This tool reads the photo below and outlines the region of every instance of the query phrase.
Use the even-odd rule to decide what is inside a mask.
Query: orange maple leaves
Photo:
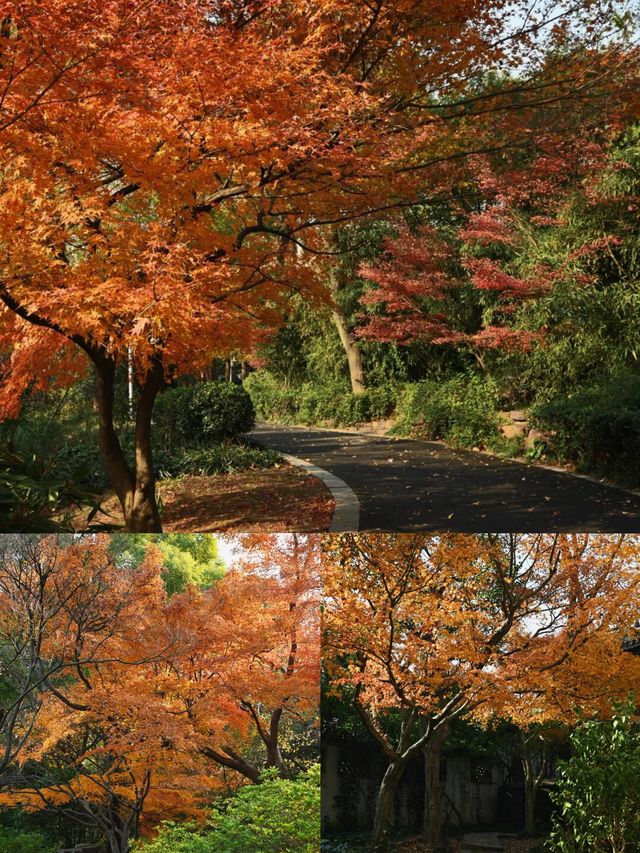
[[[444,535],[438,536],[348,536],[330,547],[330,568],[326,575],[325,647],[336,687],[350,685],[363,712],[373,717],[392,708],[416,708],[420,714],[438,718],[453,699],[451,707],[482,716],[518,716],[537,707],[539,716],[569,713],[581,704],[605,706],[613,692],[623,696],[639,675],[637,663],[621,652],[621,638],[634,620],[635,592],[640,581],[635,563],[639,543],[633,538],[582,535],[476,536]]]
[[[41,558],[59,567],[51,585],[51,603],[58,611],[42,643],[42,657],[65,661],[37,690],[37,709],[23,716],[15,737],[24,738],[18,756],[21,763],[45,760],[47,769],[32,776],[25,768],[23,781],[3,796],[3,802],[36,809],[52,804],[71,816],[83,801],[99,823],[108,804],[119,801],[120,819],[129,821],[131,833],[140,820],[150,827],[174,812],[197,815],[215,789],[255,780],[267,765],[286,773],[289,759],[282,749],[283,731],[290,726],[315,727],[319,704],[318,543],[262,537],[252,540],[250,552],[238,557],[238,566],[207,591],[192,589],[168,599],[162,586],[160,553],[150,544],[145,561],[137,569],[117,568],[108,554],[108,537],[93,537],[63,548],[52,539],[44,541]],[[22,612],[15,592],[8,591],[3,613]],[[240,775],[224,776],[220,769],[236,770]],[[95,576],[98,567],[108,565],[108,573]],[[9,636],[15,634],[15,625],[3,626]],[[25,576],[34,570],[25,564]]]
[[[193,370],[228,349],[246,349],[283,315],[290,293],[303,291],[311,299],[328,298],[314,258],[325,249],[318,225],[363,215],[417,188],[415,178],[397,168],[435,135],[444,154],[448,130],[420,104],[425,88],[458,91],[483,62],[505,56],[506,45],[492,42],[503,24],[503,4],[456,0],[450,10],[431,0],[408,3],[348,3],[338,0],[255,3],[149,2],[67,3],[51,0],[3,5],[4,24],[0,36],[0,148],[4,174],[0,190],[0,294],[6,307],[0,322],[0,340],[13,351],[14,372],[8,371],[0,403],[5,414],[16,414],[16,399],[31,375],[73,373],[64,351],[69,343],[95,346],[117,362],[129,351],[141,376],[152,358],[161,357],[165,371]]]

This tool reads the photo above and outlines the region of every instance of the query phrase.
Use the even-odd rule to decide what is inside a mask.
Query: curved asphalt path
[[[360,500],[360,530],[399,531],[434,530],[517,532],[571,531],[640,532],[640,495],[571,475],[475,452],[451,450],[438,443],[326,430],[260,424],[251,435],[260,445],[300,458],[324,469],[345,481]]]

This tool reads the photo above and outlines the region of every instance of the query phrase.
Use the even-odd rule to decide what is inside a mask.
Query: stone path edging
[[[297,457],[280,453],[282,457],[291,464],[301,468],[322,481],[329,490],[333,498],[335,505],[329,532],[350,532],[359,530],[360,501],[346,482],[329,472],[309,462]]]

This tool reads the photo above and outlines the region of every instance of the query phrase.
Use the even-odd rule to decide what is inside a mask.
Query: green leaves
[[[553,829],[547,849],[553,853],[618,853],[625,850],[637,850],[640,843],[640,793],[637,782],[640,771],[640,737],[633,719],[635,705],[631,700],[618,708],[612,721],[585,721],[571,736],[573,754],[570,760],[562,764],[558,784],[551,796],[560,812],[554,819]]]
[[[245,786],[229,799],[216,804],[204,828],[199,830],[193,825],[165,824],[155,841],[137,848],[142,853],[265,853],[317,853],[320,845],[320,767],[316,764],[305,775],[293,780],[278,778],[274,770],[264,773],[262,784]]]

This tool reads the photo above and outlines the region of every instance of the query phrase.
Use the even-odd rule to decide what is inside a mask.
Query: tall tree
[[[2,709],[0,713],[0,778],[20,757],[30,740],[47,696],[71,708],[75,705],[70,685],[76,677],[87,678],[87,673],[123,655],[123,648],[128,648],[131,664],[148,654],[139,646],[135,655],[130,641],[144,629],[138,607],[154,607],[159,591],[154,579],[157,566],[146,559],[135,574],[119,572],[110,554],[106,537],[88,537],[76,542],[60,543],[54,536],[3,536],[0,548],[0,682],[2,694]]]
[[[6,351],[0,405],[4,418],[17,415],[23,390],[70,382],[90,363],[95,371],[101,454],[130,532],[161,531],[150,442],[152,405],[168,378],[205,368],[213,356],[244,350],[283,317],[291,293],[304,292],[313,303],[329,297],[312,259],[323,254],[322,227],[408,203],[423,191],[425,170],[438,182],[441,163],[479,148],[473,120],[492,109],[508,109],[511,93],[468,99],[467,83],[498,62],[519,61],[524,46],[535,58],[543,20],[568,23],[574,4],[551,4],[534,20],[527,4],[472,0],[392,2],[218,0],[71,2],[28,0],[20,4],[0,3],[0,156],[3,166],[0,188],[0,302],[0,346]],[[113,413],[115,370],[129,358],[138,382],[134,460],[124,454]],[[610,4],[584,1],[577,10],[582,29],[600,39]],[[536,73],[517,89],[518,99],[539,98],[547,79]],[[589,88],[568,75],[559,84],[564,97]],[[552,28],[562,44],[570,40],[571,26]],[[522,6],[524,25],[511,15],[512,7]]]
[[[506,714],[516,697],[539,696],[563,683],[560,674],[592,635],[626,623],[639,581],[635,567],[638,541],[602,536],[581,551],[575,544],[579,537],[547,535],[411,535],[346,535],[329,542],[325,578],[324,657],[328,660],[336,690],[347,690],[367,730],[388,758],[388,767],[379,789],[372,838],[372,850],[381,853],[388,851],[395,793],[408,762],[453,720],[463,715]],[[391,735],[388,723],[390,715],[398,722]]]
[[[237,565],[208,590],[191,585],[185,592],[168,596],[162,582],[162,552],[151,538],[143,561],[134,566],[116,565],[105,608],[128,578],[136,578],[139,595],[114,623],[96,631],[95,642],[112,656],[102,655],[98,665],[76,668],[67,673],[63,691],[48,684],[41,694],[41,707],[36,722],[29,726],[1,798],[3,803],[33,810],[52,809],[103,837],[111,853],[128,853],[136,834],[177,813],[198,816],[215,791],[259,780],[262,770],[273,767],[283,778],[305,766],[286,750],[289,731],[317,728],[319,693],[319,603],[318,542],[301,537],[253,537],[236,548]]]

